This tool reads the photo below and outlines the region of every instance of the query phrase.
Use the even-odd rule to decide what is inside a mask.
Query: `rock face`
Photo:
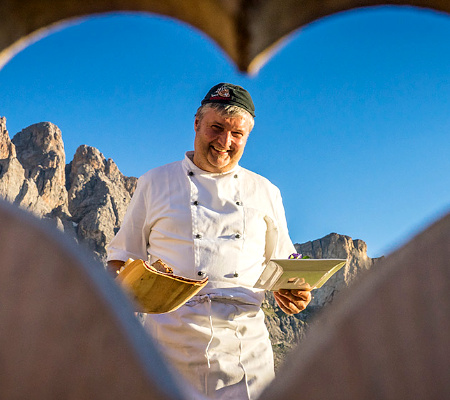
[[[15,146],[10,139],[6,126],[6,118],[2,117],[0,119],[0,195],[7,200],[13,202],[18,196],[24,183],[25,177],[24,169],[16,157],[16,150]]]
[[[10,140],[8,132],[6,128],[6,118],[4,117],[0,117],[0,160],[6,159],[10,157],[10,156],[15,157],[15,148]]]
[[[119,228],[129,202],[136,186],[137,179],[133,177],[125,177],[111,159],[107,159],[95,148],[83,145],[78,148],[72,161],[66,165],[64,147],[61,132],[54,124],[47,122],[32,125],[18,133],[10,140],[4,117],[0,117],[0,197],[16,204],[32,212],[38,216],[53,221],[58,228],[69,234],[72,238],[88,247],[99,260],[104,260],[106,253],[105,246],[113,237]],[[313,258],[348,258],[348,264],[327,282],[322,288],[314,291],[314,299],[305,311],[295,316],[288,316],[279,309],[271,293],[267,294],[263,307],[274,351],[276,366],[280,364],[287,352],[300,341],[312,319],[320,318],[320,310],[332,301],[338,293],[350,285],[361,271],[368,269],[374,264],[374,260],[368,257],[366,245],[362,240],[353,240],[347,236],[333,233],[323,238],[301,244],[295,245],[298,252]]]
[[[57,126],[47,122],[31,125],[15,135],[11,142],[15,145],[17,158],[23,169],[25,179],[18,196],[15,198],[15,202],[20,205],[39,215],[44,216],[51,214],[54,209],[62,208],[63,212],[67,210],[67,194],[65,186],[65,155],[61,132]]]
[[[54,124],[47,122],[31,125],[15,135],[11,141],[6,126],[6,118],[2,117],[0,121],[0,196],[30,211],[40,217],[52,220],[62,230],[71,235],[74,239],[88,247],[101,260],[105,255],[105,246],[120,226],[127,206],[136,186],[137,179],[123,176],[113,161],[107,160],[97,149],[81,145],[77,150],[73,160],[66,167],[64,147],[61,132]]]
[[[111,159],[107,160],[97,149],[83,145],[77,149],[72,161],[67,167],[68,208],[73,222],[77,228],[77,233],[89,247],[102,257],[106,254],[105,247],[114,236],[120,226],[128,204],[136,186],[137,178],[125,178]]]

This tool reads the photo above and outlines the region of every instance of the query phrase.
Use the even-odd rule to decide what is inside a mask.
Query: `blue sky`
[[[281,189],[291,236],[294,242],[313,240],[335,232],[366,241],[371,258],[387,254],[448,210],[450,202],[450,111],[450,17],[435,12],[403,7],[384,7],[352,11],[325,18],[295,32],[255,76],[241,75],[218,46],[201,32],[177,21],[146,14],[120,14],[91,18],[54,33],[20,52],[0,72],[0,116],[5,116],[11,137],[20,130],[36,122],[51,121],[62,130],[68,163],[80,144],[97,147],[108,158],[112,158],[126,176],[139,176],[150,168],[183,158],[185,151],[193,148],[193,117],[201,99],[212,85],[224,81],[242,85],[251,92],[256,108],[256,125],[250,137],[241,165],[267,177]]]

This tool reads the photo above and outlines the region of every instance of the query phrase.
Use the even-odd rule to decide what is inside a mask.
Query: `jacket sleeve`
[[[130,202],[123,220],[120,229],[107,247],[107,261],[114,260],[126,261],[128,258],[148,260],[148,254],[147,250],[150,231],[150,226],[148,223],[147,212],[149,204],[150,183],[144,177],[140,177],[138,181],[136,189]]]

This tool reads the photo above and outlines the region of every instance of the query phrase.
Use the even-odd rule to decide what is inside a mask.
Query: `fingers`
[[[292,315],[301,312],[301,310],[297,308],[295,304],[288,299],[288,298],[281,295],[277,292],[275,292],[274,295],[275,299],[282,310],[284,312],[289,315]]]
[[[288,298],[292,301],[296,301],[301,300],[305,301],[309,303],[311,300],[311,294],[310,290],[306,290],[290,289],[292,290],[286,289],[280,289],[279,292],[282,295]]]
[[[282,310],[286,313],[290,315],[298,313],[304,310],[307,306],[311,300],[311,294],[309,290],[280,290],[279,292],[275,292],[274,296],[278,304]]]
[[[107,262],[107,269],[115,279],[120,269],[124,264],[124,262],[119,260],[112,260]]]
[[[279,292],[275,292],[274,295],[275,299],[280,307],[285,313],[290,315],[297,314],[305,309],[311,300],[311,293],[309,292],[302,293],[302,297],[295,296],[291,293],[285,294]]]

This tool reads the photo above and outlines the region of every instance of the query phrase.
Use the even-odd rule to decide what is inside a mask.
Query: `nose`
[[[231,145],[232,137],[231,131],[224,131],[219,135],[218,140],[219,144],[225,149],[229,149]]]

